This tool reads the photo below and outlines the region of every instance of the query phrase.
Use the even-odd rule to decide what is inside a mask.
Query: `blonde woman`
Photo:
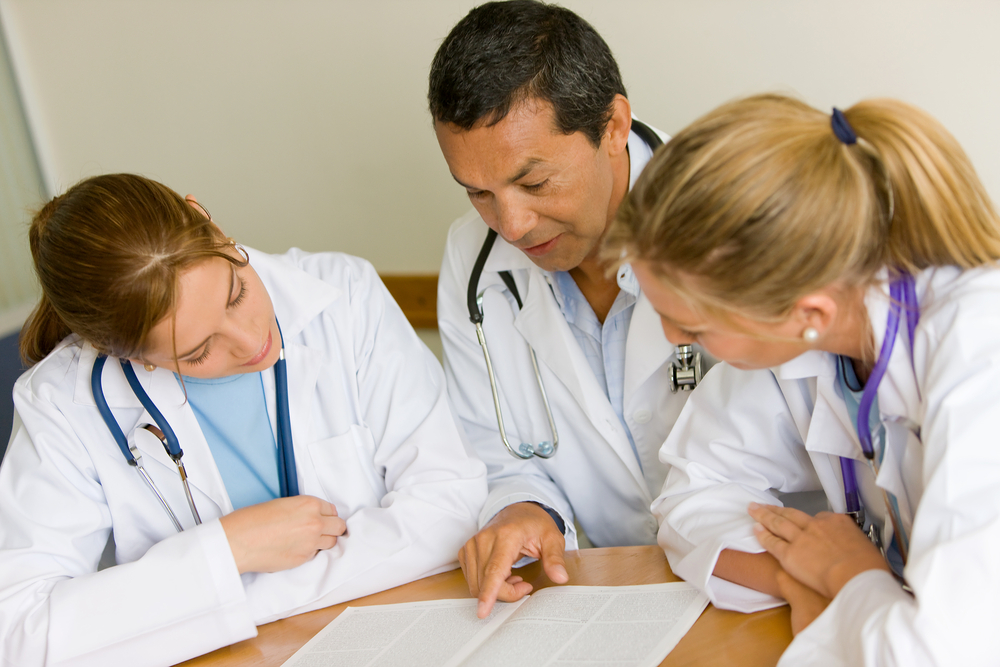
[[[660,454],[673,467],[653,508],[661,523],[659,539],[675,572],[706,591],[716,606],[750,612],[790,602],[794,637],[781,665],[993,665],[1000,652],[1000,634],[993,629],[1000,573],[1000,222],[969,161],[951,135],[927,114],[900,102],[876,99],[830,115],[783,96],[759,96],[722,106],[683,130],[653,158],[621,210],[605,242],[608,255],[631,262],[672,343],[698,342],[726,364],[712,371],[690,400]],[[831,511],[814,517],[780,505],[779,492],[824,490]]]

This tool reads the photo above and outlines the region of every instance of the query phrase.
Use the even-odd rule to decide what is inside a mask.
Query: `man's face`
[[[500,122],[492,126],[479,125],[468,131],[440,122],[435,124],[438,141],[453,177],[465,188],[472,203],[487,225],[507,241],[525,252],[534,263],[545,270],[568,270],[578,267],[583,260],[596,254],[597,246],[627,187],[628,165],[625,157],[624,186],[615,180],[622,181],[620,164],[625,142],[613,141],[608,133],[596,149],[582,132],[565,135],[557,130],[551,103],[530,99],[515,108]]]

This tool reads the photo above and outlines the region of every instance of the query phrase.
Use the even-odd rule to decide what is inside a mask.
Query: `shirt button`
[[[652,417],[652,413],[647,410],[638,410],[633,413],[633,418],[636,423],[641,424],[645,424],[649,422]]]

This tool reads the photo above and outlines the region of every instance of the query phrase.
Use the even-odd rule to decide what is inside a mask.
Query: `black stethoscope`
[[[484,319],[483,298],[488,287],[479,292],[478,286],[485,264],[499,234],[490,228],[474,264],[468,284],[467,299],[470,320],[476,328],[477,337],[483,352],[501,439],[508,452],[519,459],[529,459],[535,456],[548,459],[555,455],[558,445],[558,435],[546,391],[541,377],[535,352],[529,343],[528,348],[552,435],[552,441],[543,441],[535,445],[523,441],[516,450],[508,440],[499,398],[499,389],[488,348],[482,324]],[[690,345],[678,345],[676,349],[676,362],[671,363],[670,376],[671,391],[691,391],[700,382],[703,374],[702,356]],[[633,118],[631,128],[654,152],[663,142],[651,128]],[[524,307],[511,271],[500,271],[499,276],[513,297],[519,310]]]
[[[289,413],[287,378],[284,343],[279,324],[279,335],[281,342],[279,357],[274,366],[276,398],[278,454],[277,460],[280,492],[282,497],[298,495],[297,472],[294,455]],[[122,370],[131,389],[145,410],[151,415],[156,425],[142,424],[135,430],[146,430],[159,439],[168,455],[177,467],[191,513],[196,525],[202,523],[190,489],[186,471],[182,460],[183,454],[176,434],[140,383],[130,361],[126,359],[119,359]],[[91,379],[91,388],[99,412],[129,465],[135,467],[140,476],[157,498],[178,532],[183,530],[178,519],[144,467],[140,450],[125,435],[109,407],[102,386],[102,374],[108,357],[100,353],[94,362]]]

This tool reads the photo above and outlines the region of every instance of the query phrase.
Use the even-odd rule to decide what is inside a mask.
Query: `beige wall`
[[[444,34],[474,3],[461,0],[329,0],[0,0],[0,7],[48,187],[57,192],[86,175],[111,171],[136,171],[161,180],[182,193],[196,193],[228,231],[246,244],[275,252],[294,244],[309,249],[337,249],[369,257],[381,272],[436,272],[448,223],[469,206],[438,153],[424,101],[428,63]],[[1000,3],[990,0],[845,0],[836,4],[810,0],[569,0],[564,3],[589,19],[606,38],[619,59],[637,115],[671,133],[727,98],[764,90],[794,91],[819,107],[846,106],[868,96],[895,95],[924,106],[948,125],[965,145],[994,197],[1000,197],[1000,98],[995,84],[1000,56]]]

